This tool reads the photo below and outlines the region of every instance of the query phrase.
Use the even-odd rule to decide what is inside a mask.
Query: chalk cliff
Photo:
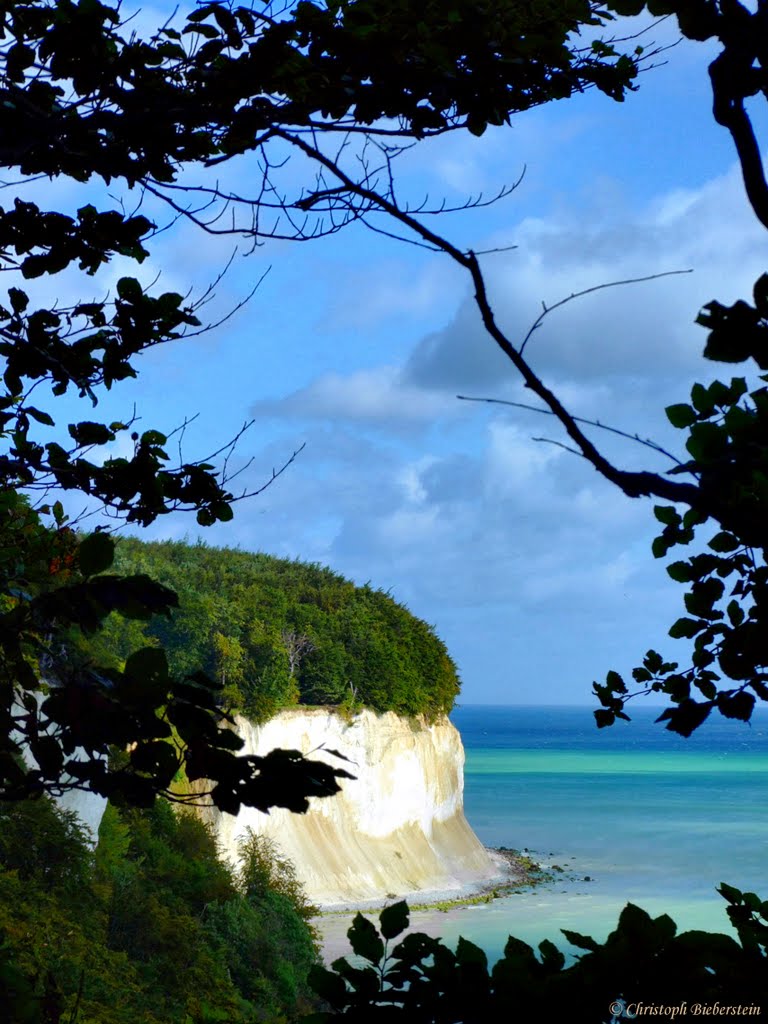
[[[268,815],[245,807],[236,818],[216,811],[203,812],[216,828],[224,855],[236,859],[238,838],[247,827],[271,837],[292,861],[311,901],[324,907],[352,904],[360,906],[414,893],[445,894],[446,898],[500,877],[504,871],[479,842],[466,821],[463,810],[463,778],[464,752],[458,732],[445,717],[432,725],[365,710],[348,722],[327,709],[287,709],[259,727],[239,717],[236,728],[245,741],[244,753],[261,754],[279,746],[323,757],[321,746],[337,750],[354,762],[346,767],[358,778],[342,781],[343,792],[331,798],[311,801],[311,810],[303,816],[275,808]]]

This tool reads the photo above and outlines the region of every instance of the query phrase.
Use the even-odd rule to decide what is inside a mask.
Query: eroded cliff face
[[[244,807],[236,818],[214,811],[204,813],[215,826],[224,855],[236,860],[238,837],[249,827],[272,838],[294,863],[311,901],[325,908],[352,904],[360,906],[415,893],[452,895],[500,877],[500,868],[469,827],[463,813],[463,780],[464,752],[458,732],[446,718],[429,725],[387,714],[364,711],[348,722],[326,709],[288,709],[260,727],[238,717],[236,729],[246,742],[242,753],[264,754],[277,746],[323,757],[321,746],[337,750],[354,763],[345,766],[358,778],[342,781],[342,792],[331,798],[311,801],[309,813],[300,816],[277,808],[266,814]]]

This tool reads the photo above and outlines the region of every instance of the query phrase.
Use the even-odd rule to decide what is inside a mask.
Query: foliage
[[[149,219],[151,202],[172,218],[187,217],[205,231],[300,239],[330,233],[376,209],[370,159],[364,156],[360,201],[324,185],[324,147],[314,150],[312,139],[356,135],[390,160],[393,139],[413,140],[459,128],[478,134],[517,111],[594,86],[617,100],[633,85],[641,55],[621,52],[607,41],[575,46],[581,26],[598,31],[613,18],[608,9],[589,0],[567,0],[527,6],[509,2],[404,4],[367,0],[330,4],[308,2],[258,11],[217,1],[196,6],[176,28],[169,21],[146,39],[115,7],[97,0],[1,0],[0,16],[0,165],[8,171],[9,199],[0,210],[0,264],[14,276],[0,311],[0,350],[4,386],[0,395],[0,722],[0,800],[81,788],[144,806],[179,771],[213,780],[212,800],[232,812],[243,802],[303,809],[309,797],[336,793],[340,770],[299,759],[257,764],[236,754],[236,740],[219,710],[215,686],[192,664],[183,678],[170,676],[160,650],[134,650],[123,668],[83,665],[62,642],[62,631],[94,635],[113,611],[133,621],[171,612],[177,597],[147,577],[112,573],[112,544],[101,531],[84,538],[74,533],[55,491],[86,496],[88,507],[142,527],[175,510],[191,511],[202,526],[230,520],[235,499],[227,474],[205,459],[170,461],[167,432],[133,429],[134,423],[79,418],[62,431],[44,398],[74,394],[96,406],[103,391],[136,375],[135,358],[152,347],[206,329],[197,314],[210,292],[194,300],[144,287],[132,276],[119,277],[113,296],[56,304],[37,299],[26,283],[76,269],[90,279],[115,256],[142,263],[162,226]],[[253,198],[223,194],[215,180],[185,189],[189,167],[203,168],[251,153],[261,167],[262,192]],[[25,193],[25,183],[37,177],[95,185],[77,210],[43,209]],[[259,715],[285,698],[282,658],[269,662],[272,637],[265,636]],[[315,162],[296,195],[287,199],[270,177],[284,163],[285,149]],[[216,210],[205,220],[197,196],[247,213],[227,227]],[[230,664],[238,651],[221,634],[219,671],[237,688]],[[133,451],[126,458],[99,449],[129,435]],[[113,197],[120,186],[138,190],[140,211]],[[110,766],[109,749],[132,747],[130,762]],[[340,671],[341,653],[329,646],[314,662],[323,660]],[[31,751],[37,765],[25,766],[21,751]],[[374,661],[389,652],[359,652]]]
[[[281,854],[275,841],[267,836],[256,833],[249,827],[239,840],[238,853],[240,862],[239,875],[239,885],[244,894],[251,900],[258,900],[271,891],[288,900],[302,918],[307,922],[319,912],[318,908],[308,902],[302,884],[298,881],[293,863]]]
[[[71,581],[57,586],[42,582],[34,596],[14,601],[3,617],[3,663],[7,704],[4,750],[0,746],[0,796],[13,799],[44,790],[56,793],[68,788],[82,787],[141,806],[151,805],[158,790],[179,799],[172,782],[182,769],[188,780],[212,779],[211,799],[219,808],[236,813],[242,801],[264,809],[276,804],[300,811],[307,810],[309,795],[328,796],[340,790],[336,778],[350,774],[324,763],[306,760],[294,752],[274,751],[264,757],[236,756],[243,742],[227,727],[232,722],[217,706],[218,685],[198,671],[172,677],[164,650],[153,646],[134,649],[123,663],[100,666],[87,657],[72,656],[76,644],[69,635],[76,625],[85,634],[97,633],[108,613],[118,610],[123,617],[143,619],[177,604],[176,594],[144,575],[120,576],[102,572],[112,564],[115,543],[104,533],[94,533],[77,546],[77,574],[68,570]],[[22,510],[18,519],[31,522],[35,545],[33,566],[39,570],[41,557],[60,560],[61,541],[40,525],[22,499],[8,507]],[[22,733],[37,765],[29,769],[20,759]],[[107,759],[113,749],[130,749],[130,755],[115,762]],[[34,585],[24,563],[22,570],[27,585]],[[12,714],[13,702],[21,704],[21,713]]]
[[[348,934],[357,965],[342,956],[329,969],[317,965],[310,974],[310,983],[329,1008],[302,1018],[309,1024],[324,1024],[340,1018],[352,1022],[405,1021],[415,1024],[472,1024],[519,1019],[520,1008],[542,1008],[548,1021],[602,1021],[642,1015],[640,1005],[672,1008],[685,1003],[695,1015],[694,1005],[760,1007],[768,998],[768,975],[766,968],[768,906],[752,893],[742,893],[724,884],[719,890],[728,903],[728,915],[738,931],[739,941],[725,934],[692,931],[678,934],[674,921],[666,914],[654,919],[631,902],[623,909],[616,928],[603,944],[577,932],[562,930],[566,940],[580,951],[570,963],[550,939],[541,942],[537,952],[523,941],[509,937],[501,960],[490,968],[483,950],[462,937],[453,951],[439,940],[417,931],[402,935],[409,923],[408,906],[403,902],[389,906],[379,915],[379,927],[358,913]]]
[[[659,718],[672,730],[688,737],[715,709],[726,717],[749,721],[757,700],[768,700],[768,440],[768,374],[755,372],[768,370],[768,273],[756,280],[750,301],[738,300],[729,307],[715,300],[705,305],[696,322],[708,331],[704,357],[729,364],[748,363],[746,376],[692,386],[690,403],[672,404],[665,413],[673,426],[687,433],[686,454],[670,471],[670,475],[692,477],[693,484],[676,485],[667,493],[677,504],[656,506],[653,513],[664,528],[653,544],[654,557],[662,558],[675,546],[692,544],[707,529],[704,548],[671,563],[666,570],[672,579],[686,586],[685,613],[669,629],[669,637],[694,643],[683,667],[651,649],[631,674],[638,687],[632,690],[617,672],[609,672],[605,683],[593,687],[604,708],[595,712],[599,726],[611,725],[616,717],[627,718],[625,703],[638,693],[663,693],[671,702]],[[747,196],[758,219],[768,230],[768,190],[753,124],[744,105],[748,98],[765,91],[767,26],[761,5],[754,12],[738,3],[693,3],[664,5],[676,13],[682,34],[693,40],[718,39],[721,49],[710,66],[715,120],[729,130],[739,158]]]
[[[385,593],[366,585],[359,588],[329,568],[234,550],[175,542],[145,543],[125,537],[117,543],[116,565],[122,573],[148,575],[179,595],[179,605],[170,619],[159,617],[129,630],[123,617],[112,616],[89,643],[87,654],[101,663],[119,666],[136,646],[156,645],[166,652],[172,673],[182,675],[199,665],[222,686],[221,699],[232,709],[242,710],[255,721],[267,717],[280,707],[293,704],[336,705],[350,704],[408,715],[424,714],[431,718],[450,711],[460,686],[454,664],[434,630]]]
[[[166,184],[176,180],[180,167],[267,146],[278,130],[317,126],[329,131],[371,125],[383,118],[397,119],[403,131],[418,136],[464,125],[478,134],[489,124],[502,124],[510,114],[593,85],[620,99],[636,74],[636,61],[608,46],[575,48],[568,38],[582,26],[601,26],[612,17],[606,7],[581,0],[526,6],[501,2],[480,7],[463,0],[416,6],[371,0],[346,0],[330,5],[301,2],[279,12],[268,5],[261,11],[211,1],[191,10],[180,29],[164,25],[149,39],[126,33],[117,9],[101,2],[52,4],[30,0],[3,4],[6,103],[0,123],[3,162],[18,166],[22,174],[63,174],[82,181],[95,174],[107,181]],[[55,272],[74,260],[90,272],[114,250],[141,260],[148,226],[143,218],[85,209],[76,220],[44,214],[24,204],[7,213],[5,233],[11,243],[22,237],[25,276]]]
[[[17,801],[2,808],[2,848],[0,852],[0,1003],[5,1019],[23,1024],[55,1024],[77,1020],[78,1024],[191,1024],[279,1022],[309,1005],[305,978],[318,953],[301,891],[272,886],[269,873],[258,893],[249,890],[241,878],[219,858],[210,831],[186,810],[175,814],[164,800],[149,810],[106,808],[95,851],[72,815],[43,798],[33,802]]]
[[[294,1005],[306,996],[308,972],[317,961],[319,950],[318,934],[309,919],[317,913],[317,908],[308,903],[302,886],[297,880],[293,864],[281,856],[273,841],[248,829],[239,844],[240,865],[237,876],[238,899],[211,909],[209,925],[221,938],[228,971],[242,993],[249,999],[268,998],[277,1005]],[[258,964],[259,970],[254,973],[253,964]]]

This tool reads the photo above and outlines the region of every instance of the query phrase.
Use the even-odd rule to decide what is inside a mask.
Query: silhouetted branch
[[[473,284],[475,301],[486,331],[519,373],[524,383],[545,405],[559,421],[578,450],[596,470],[629,497],[653,496],[699,508],[703,506],[703,497],[697,485],[668,480],[655,472],[622,470],[611,463],[582,431],[578,420],[564,406],[555,394],[534,371],[525,358],[522,346],[517,348],[498,325],[488,294],[487,286],[476,251],[463,251],[448,240],[430,229],[412,214],[398,206],[393,198],[355,180],[329,156],[303,139],[280,128],[276,134],[322,166],[346,189],[350,196],[357,196],[369,202],[374,209],[386,215],[409,232],[415,243],[446,254],[469,273]],[[402,237],[371,224],[364,220],[371,227],[393,237]],[[614,284],[595,286],[585,291],[595,291]],[[570,296],[555,305],[561,305],[571,300]],[[678,274],[688,271],[674,271],[667,273]],[[647,278],[666,276],[662,273]],[[717,514],[708,507],[709,514]],[[545,309],[542,318],[549,310]]]
[[[683,465],[682,461],[673,454],[651,439],[640,437],[637,433],[633,434],[603,423],[598,420],[593,420],[578,416],[572,416],[575,422],[600,429],[643,445],[670,459],[678,465]],[[457,399],[461,400],[508,406],[553,416],[553,410],[516,401],[487,397],[480,397],[457,395]]]
[[[693,273],[692,269],[654,273],[650,275],[598,284],[573,293],[547,307],[542,301],[542,311],[533,323],[526,334],[520,346],[519,353],[523,355],[528,342],[544,320],[550,313],[574,300],[595,292],[605,289],[651,281],[670,276]]]

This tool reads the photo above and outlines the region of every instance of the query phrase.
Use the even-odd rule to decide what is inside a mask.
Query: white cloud
[[[545,304],[550,307],[575,292],[612,282],[691,268],[692,274],[599,290],[550,313],[528,343],[527,353],[535,369],[568,380],[600,382],[611,376],[628,376],[657,381],[660,375],[679,375],[699,368],[704,332],[692,324],[701,306],[714,296],[729,302],[749,288],[764,266],[764,237],[744,199],[739,175],[735,169],[698,190],[678,191],[617,222],[615,212],[587,222],[577,212],[553,221],[539,218],[524,220],[513,233],[518,247],[513,254],[489,257],[484,261],[490,299],[498,321],[514,344],[520,343]],[[405,382],[438,389],[498,388],[501,381],[514,379],[514,371],[484,331],[472,300],[467,296],[447,328],[426,337],[414,351],[405,370]],[[498,238],[509,238],[507,229]]]
[[[403,429],[427,425],[439,416],[454,412],[456,403],[452,398],[411,384],[402,384],[399,368],[391,366],[383,366],[370,369],[357,370],[347,374],[337,373],[323,374],[307,386],[294,392],[283,399],[258,401],[252,408],[253,415],[260,417],[292,418],[306,420],[351,421],[371,426],[384,426],[396,433]]]
[[[530,495],[532,489],[543,485],[549,491],[548,478],[554,462],[560,460],[564,452],[533,440],[516,424],[497,419],[490,422],[488,432],[486,491],[489,495],[507,497]]]

